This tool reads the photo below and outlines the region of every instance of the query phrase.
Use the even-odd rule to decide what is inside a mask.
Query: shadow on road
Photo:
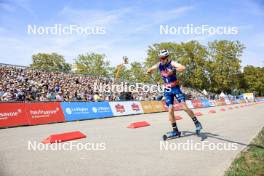
[[[198,136],[196,133],[189,131],[182,131],[182,135],[181,138],[183,137],[196,136],[201,138],[201,141],[203,141],[208,138],[212,138],[227,142],[234,143],[238,144],[238,145],[250,147],[250,146],[252,147],[256,147],[262,149],[264,149],[264,146],[253,144],[247,144],[237,141],[236,141],[222,137],[220,135],[207,132],[201,132]],[[174,138],[170,138],[167,140],[172,140],[176,138]]]

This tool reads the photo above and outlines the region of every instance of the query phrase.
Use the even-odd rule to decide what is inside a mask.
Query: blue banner
[[[61,105],[64,115],[66,121],[71,121],[87,119],[94,119],[99,118],[112,117],[113,115],[112,111],[110,107],[109,102],[62,102]]]
[[[205,99],[203,100],[201,100],[202,106],[205,107],[209,107],[213,106],[210,102],[209,100]]]

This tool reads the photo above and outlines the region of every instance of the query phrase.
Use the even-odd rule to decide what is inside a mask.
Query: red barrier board
[[[202,108],[203,106],[200,100],[192,100],[193,107],[196,108]]]
[[[26,112],[29,120],[29,124],[32,125],[40,124],[44,124],[56,122],[61,122],[65,121],[63,113],[61,108],[60,103],[56,102],[49,102],[45,103],[30,103],[26,104]]]
[[[1,103],[0,106],[0,127],[4,127],[17,126],[25,125],[29,124],[25,110],[25,104],[23,103]]]

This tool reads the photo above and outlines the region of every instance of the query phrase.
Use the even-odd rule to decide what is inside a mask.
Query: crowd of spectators
[[[30,69],[26,67],[22,67],[0,64],[0,101],[116,101],[120,100],[120,92],[116,91],[100,91],[100,87],[110,87],[114,84],[117,84],[113,79],[105,77],[101,77],[89,75],[83,75],[71,73],[55,72],[48,72],[37,70]],[[142,91],[140,92],[132,93],[132,98],[135,100],[155,100],[163,94],[160,92],[146,92]],[[186,93],[191,95],[194,98],[200,98],[204,96],[202,94],[189,88],[183,88]]]

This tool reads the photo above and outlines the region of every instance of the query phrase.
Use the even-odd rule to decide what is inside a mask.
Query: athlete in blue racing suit
[[[164,95],[166,100],[166,104],[168,108],[169,114],[169,119],[171,123],[173,130],[173,131],[167,133],[167,137],[179,137],[181,134],[177,127],[176,120],[174,114],[173,103],[174,105],[174,97],[175,97],[177,101],[181,104],[183,109],[192,119],[195,125],[196,129],[196,133],[199,134],[202,127],[201,123],[198,121],[193,112],[191,109],[189,109],[185,102],[185,96],[181,90],[179,84],[177,77],[176,72],[181,72],[185,70],[185,66],[182,65],[176,62],[169,59],[169,52],[166,50],[162,50],[159,55],[160,61],[160,62],[156,64],[147,70],[147,73],[152,73],[153,71],[158,69],[163,80],[165,89],[164,90]]]

